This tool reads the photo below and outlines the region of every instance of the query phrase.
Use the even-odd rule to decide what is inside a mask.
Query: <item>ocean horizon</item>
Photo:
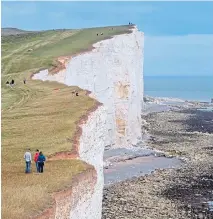
[[[202,101],[206,102],[210,102],[213,97],[213,76],[144,76],[144,94],[149,96],[156,97],[160,97],[179,98],[185,100]]]

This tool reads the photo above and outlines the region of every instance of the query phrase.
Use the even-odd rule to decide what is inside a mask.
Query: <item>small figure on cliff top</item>
[[[30,149],[27,149],[27,150],[24,155],[25,163],[26,161],[26,166],[25,173],[30,173],[31,171],[31,154]]]
[[[23,81],[24,84],[26,84],[26,78],[24,78]]]
[[[97,35],[98,37],[98,32]]]
[[[10,84],[12,87],[15,83],[13,78],[10,83]]]
[[[39,173],[43,173],[44,162],[46,161],[46,158],[40,150],[39,155],[37,160],[38,164],[38,171]]]

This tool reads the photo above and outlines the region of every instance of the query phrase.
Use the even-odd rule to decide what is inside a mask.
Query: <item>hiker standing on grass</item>
[[[31,171],[31,154],[30,149],[27,149],[27,150],[24,155],[24,157],[26,164],[26,168],[25,173],[30,173]]]
[[[43,173],[44,161],[45,163],[46,159],[42,152],[40,152],[37,160],[38,164],[38,167],[39,173]]]
[[[13,78],[10,83],[11,86],[14,86],[15,82]]]
[[[38,163],[37,161],[39,156],[39,150],[37,148],[35,155],[34,156],[34,160],[36,165],[36,169],[38,173],[39,172]]]

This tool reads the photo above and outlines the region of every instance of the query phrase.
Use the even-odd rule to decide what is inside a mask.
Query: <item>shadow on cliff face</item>
[[[190,219],[191,218],[203,218],[208,219],[213,218],[213,166],[211,166],[211,168],[207,171],[211,174],[206,173],[196,176],[193,175],[195,174],[185,174],[184,173],[182,177],[179,177],[178,182],[174,184],[167,189],[160,194],[167,198],[174,201],[179,201],[181,204],[181,210],[182,210],[186,211]]]
[[[169,122],[172,122],[181,123],[187,126],[186,131],[189,132],[199,132],[212,134],[213,132],[213,112],[204,111],[194,110],[183,110],[185,111],[180,111],[180,113],[185,113],[190,115],[188,120],[169,120]]]

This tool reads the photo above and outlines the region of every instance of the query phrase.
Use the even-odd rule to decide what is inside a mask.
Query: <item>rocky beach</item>
[[[148,134],[149,132],[149,137],[146,141],[146,145],[151,149],[163,151],[156,156],[170,157],[166,159],[181,158],[184,160],[178,168],[157,169],[149,174],[129,179],[106,186],[104,190],[102,219],[132,219],[136,218],[145,219],[173,219],[202,218],[213,219],[213,113],[212,109],[208,110],[205,109],[206,103],[194,103],[186,102],[183,104],[171,104],[159,112],[150,110],[142,115],[143,126]]]

